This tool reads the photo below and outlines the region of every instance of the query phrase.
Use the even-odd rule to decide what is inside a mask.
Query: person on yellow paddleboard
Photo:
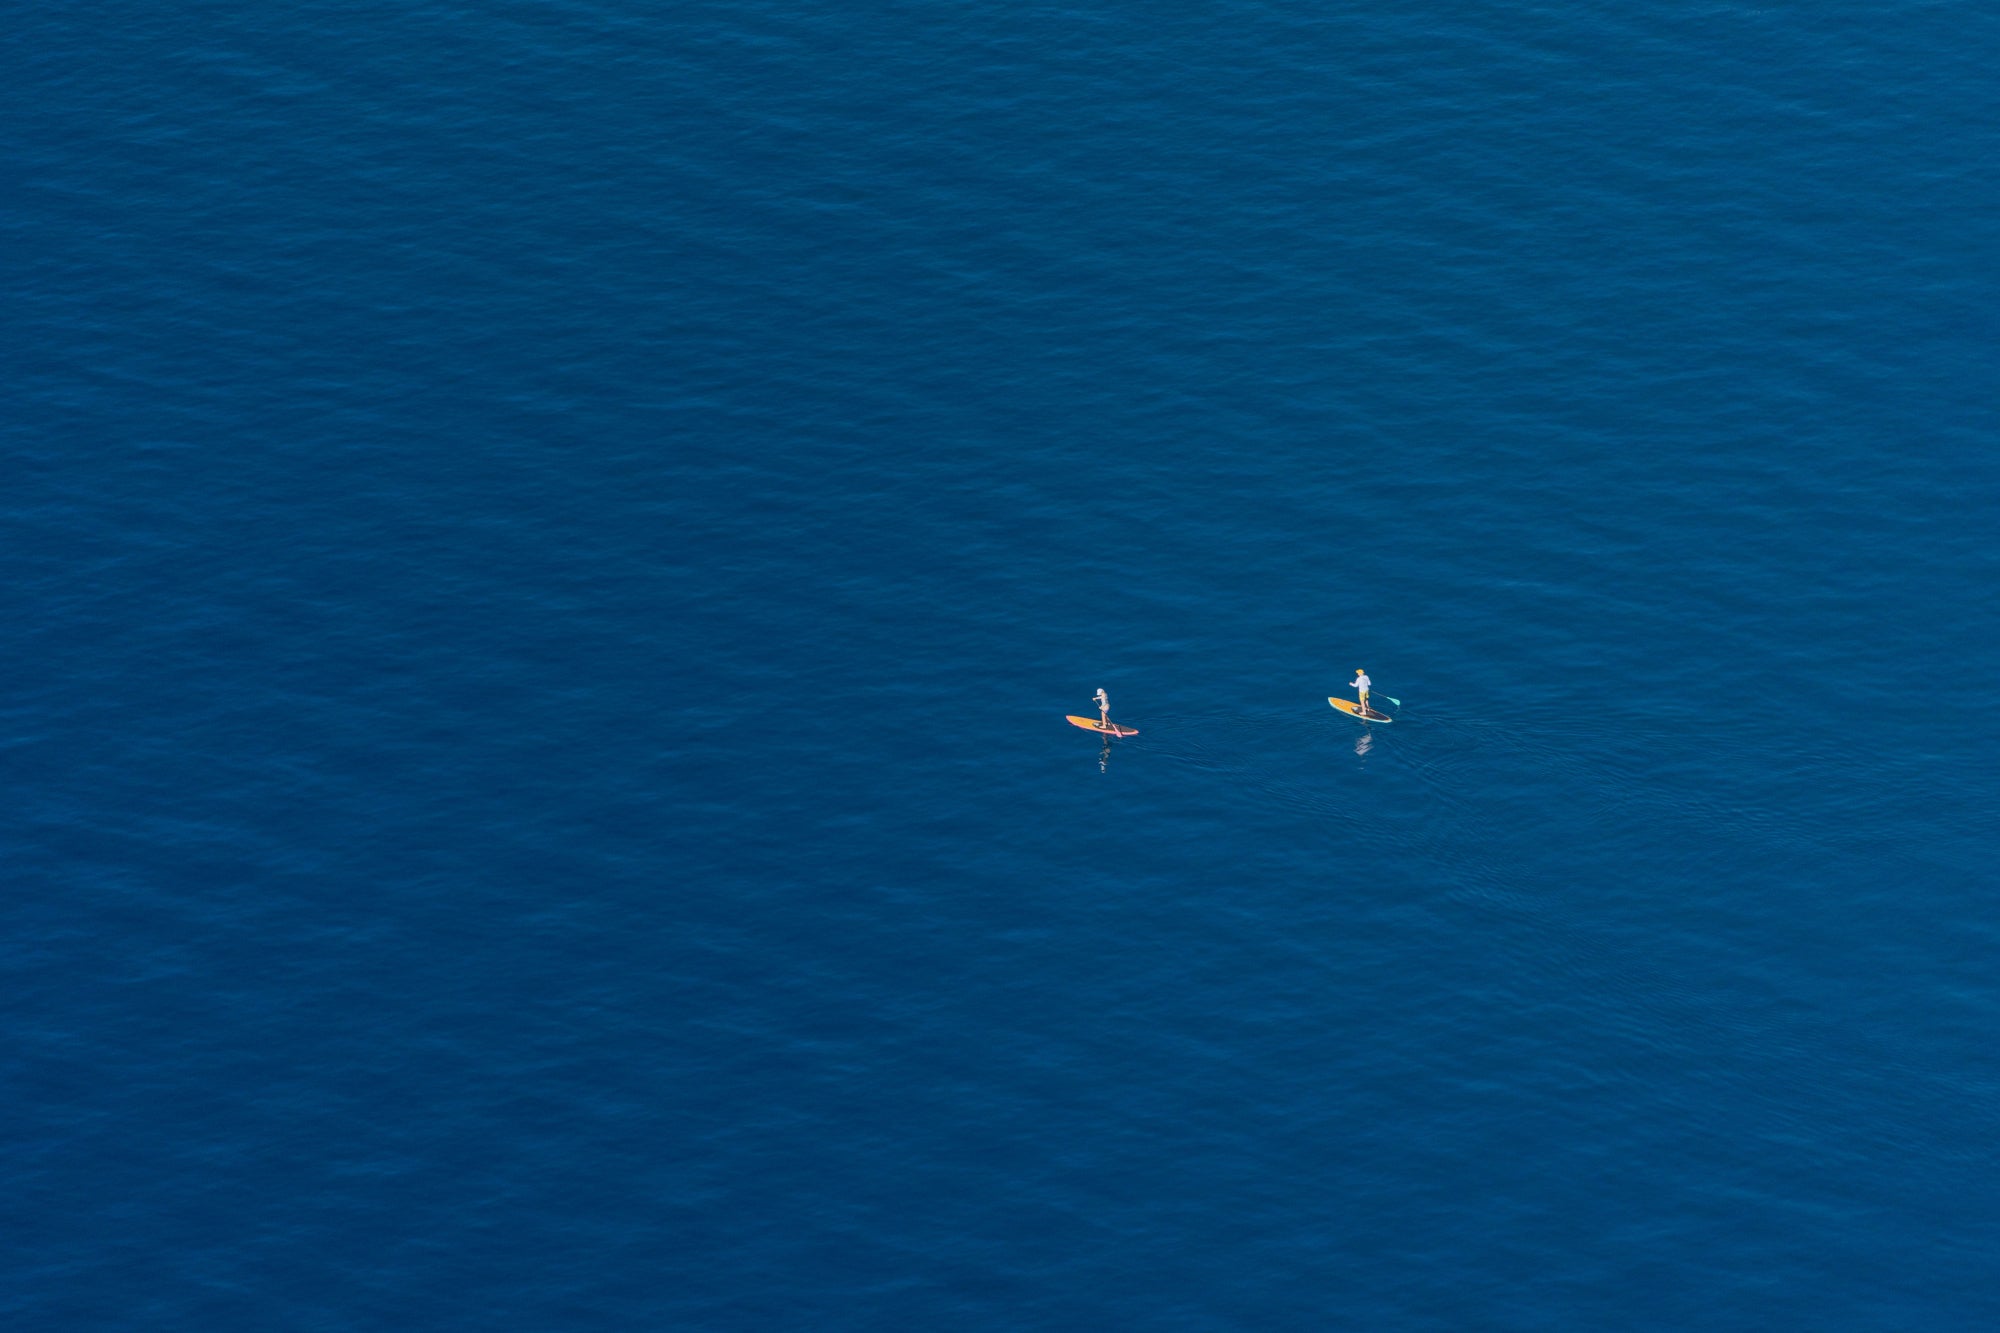
[[[1363,669],[1356,668],[1356,678],[1349,686],[1357,691],[1359,706],[1363,713],[1371,711],[1369,705],[1369,694],[1372,682]]]
[[[1100,687],[1095,693],[1093,700],[1100,709],[1100,725],[1108,729],[1110,725],[1108,719],[1109,704],[1107,693]]]

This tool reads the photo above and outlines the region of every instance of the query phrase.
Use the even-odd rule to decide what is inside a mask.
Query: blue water
[[[127,4],[23,10],[14,28],[5,208],[7,767],[0,1311],[14,1330],[1984,1330],[2000,1325],[2000,912],[1995,911],[1996,297],[2000,297],[2000,11],[1944,3],[1636,4],[780,5],[764,0]],[[1324,704],[1362,666],[1402,707],[1367,729]],[[1063,724],[1101,685],[1138,737],[1111,745]]]

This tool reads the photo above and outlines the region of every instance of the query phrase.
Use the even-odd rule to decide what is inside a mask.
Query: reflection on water
[[[1373,744],[1373,733],[1365,729],[1357,739],[1355,749],[1356,757],[1367,756]]]

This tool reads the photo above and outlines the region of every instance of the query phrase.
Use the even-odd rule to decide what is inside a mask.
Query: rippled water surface
[[[1948,3],[1106,6],[464,3],[221,3],[36,10],[16,26],[9,173],[7,608],[4,1169],[9,1327],[42,1330],[1990,1329],[2000,1322],[1994,746],[1997,15]],[[1325,706],[1361,665],[1402,706],[1370,728]],[[1138,736],[1109,745],[1062,723],[1101,685]]]

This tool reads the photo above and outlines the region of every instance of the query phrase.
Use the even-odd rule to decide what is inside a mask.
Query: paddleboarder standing
[[[1350,685],[1357,691],[1360,710],[1365,714],[1371,711],[1368,703],[1370,687],[1372,683],[1363,669],[1356,668],[1356,678]]]
[[[1100,726],[1108,731],[1110,727],[1108,718],[1109,706],[1107,693],[1100,687],[1095,693],[1093,700],[1100,709]]]

